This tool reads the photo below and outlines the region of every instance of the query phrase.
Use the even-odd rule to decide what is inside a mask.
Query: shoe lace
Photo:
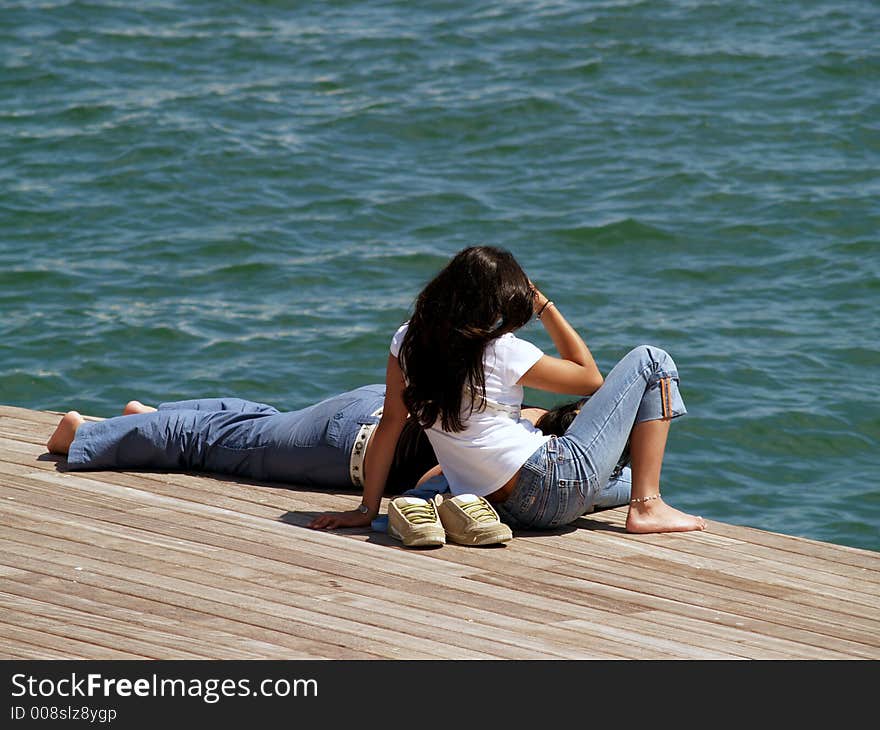
[[[498,519],[496,513],[485,500],[481,499],[480,500],[460,505],[461,509],[474,520],[478,522],[496,522]]]
[[[407,521],[413,524],[417,524],[432,523],[437,521],[437,514],[434,505],[430,501],[422,504],[409,504],[399,507],[400,511]]]

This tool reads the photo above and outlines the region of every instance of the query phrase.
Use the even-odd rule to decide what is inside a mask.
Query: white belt
[[[521,406],[517,406],[505,404],[486,398],[485,401],[485,409],[504,414],[515,420],[519,421],[521,414]]]
[[[367,447],[373,433],[378,425],[378,423],[366,423],[361,425],[355,440],[350,459],[350,475],[352,483],[358,487],[363,486],[364,471],[363,466]],[[381,417],[383,410],[384,409],[380,408],[370,415]]]
[[[504,404],[484,396],[485,409],[504,414],[517,421],[521,418],[521,406]],[[471,389],[471,393],[475,406],[479,399],[475,390]]]

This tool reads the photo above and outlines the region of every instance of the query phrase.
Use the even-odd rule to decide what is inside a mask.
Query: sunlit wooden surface
[[[408,549],[383,534],[362,530],[316,532],[304,526],[316,512],[356,505],[354,492],[329,493],[194,474],[131,472],[64,472],[64,459],[48,455],[44,446],[60,415],[0,405],[0,658],[139,658],[652,659],[880,659],[880,553],[713,522],[705,533],[634,536],[623,532],[623,508],[581,519],[576,526],[551,533],[519,533],[505,546]]]

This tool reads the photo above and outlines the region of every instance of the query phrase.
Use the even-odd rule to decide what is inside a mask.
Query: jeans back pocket
[[[204,461],[204,471],[247,477],[256,480],[264,479],[264,470],[263,466],[266,447],[256,447],[238,448],[214,444],[209,446]]]

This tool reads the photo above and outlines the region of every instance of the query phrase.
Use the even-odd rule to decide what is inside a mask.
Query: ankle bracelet
[[[630,503],[641,503],[661,498],[661,494],[658,492],[657,494],[645,497],[639,498],[634,498],[630,500]]]

